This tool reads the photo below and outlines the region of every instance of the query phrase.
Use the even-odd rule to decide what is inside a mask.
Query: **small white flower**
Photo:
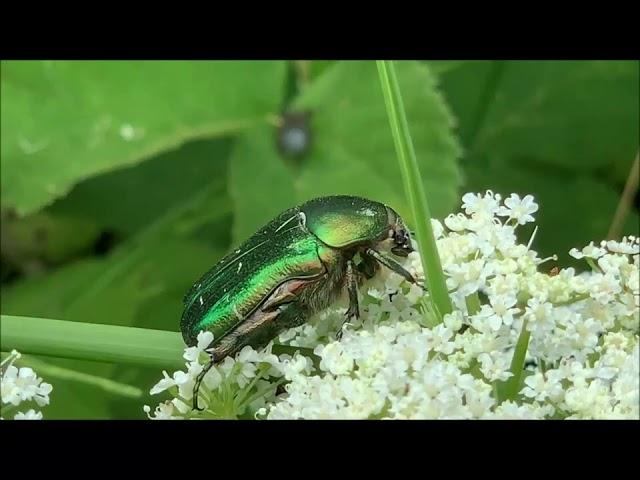
[[[479,213],[483,213],[491,216],[497,212],[499,207],[499,203],[501,198],[499,194],[494,194],[490,191],[488,191],[483,195],[479,194],[467,193],[462,197],[464,210],[468,214]]]
[[[33,400],[40,408],[49,404],[50,400],[49,396],[53,389],[52,385],[43,381],[39,378],[34,370],[28,367],[23,367],[19,368],[14,365],[15,361],[21,358],[21,354],[14,349],[9,355],[0,365],[0,372],[1,376],[0,387],[0,393],[2,404],[9,404],[15,406]],[[25,420],[42,419],[42,413],[38,412],[33,409],[29,409],[26,413],[19,412],[15,414],[14,418],[20,420]]]
[[[175,381],[171,376],[170,378],[166,371],[162,371],[164,378],[151,388],[150,394],[153,395],[160,393],[176,385]]]
[[[594,242],[590,242],[590,244],[582,249],[581,251],[573,247],[569,252],[571,256],[577,259],[588,258],[597,259],[606,254],[606,249],[598,247],[594,245]]]
[[[40,420],[44,417],[43,416],[41,412],[36,412],[35,410],[31,409],[25,413],[19,412],[14,416],[14,420]]]
[[[9,365],[5,370],[2,377],[1,394],[3,403],[10,403],[17,406],[22,402],[34,399],[41,407],[49,403],[49,395],[53,389],[50,384],[42,382],[31,368],[27,367],[18,368],[13,365]]]
[[[560,384],[561,377],[558,372],[551,371],[547,371],[546,374],[539,372],[529,376],[525,380],[525,386],[521,393],[526,396],[534,399],[538,401],[544,401],[549,398],[552,401],[556,401],[562,396],[563,390],[561,383]]]
[[[619,278],[609,273],[606,274],[594,274],[588,282],[589,284],[589,288],[590,296],[600,303],[603,304],[609,304],[622,290]]]
[[[623,254],[628,255],[638,255],[640,252],[640,244],[636,241],[633,242],[628,240],[626,236],[621,243],[613,240],[606,241],[606,247],[610,252]]]
[[[461,214],[453,215],[455,214],[450,214],[445,218],[444,222],[448,229],[452,231],[462,231],[466,229],[468,224],[468,219],[465,215]]]
[[[444,228],[440,221],[436,219],[431,219],[431,223],[435,239],[438,239],[442,237],[444,233]]]
[[[523,225],[527,223],[532,222],[536,219],[531,215],[536,212],[539,207],[535,202],[533,196],[527,195],[521,200],[518,194],[511,194],[504,202],[505,206],[499,208],[496,214],[500,216],[505,216],[516,220],[518,224]]]
[[[509,356],[501,355],[491,355],[488,353],[482,353],[478,356],[478,360],[481,364],[481,371],[485,378],[490,382],[499,381],[504,381],[514,375],[509,370],[511,360]]]
[[[527,307],[525,311],[525,317],[528,322],[527,327],[528,331],[537,332],[542,335],[545,334],[553,329],[553,307],[550,303],[538,300],[537,298],[533,298],[527,301]]]
[[[143,408],[149,419],[158,420],[166,420],[179,419],[180,417],[174,415],[174,406],[172,402],[168,401],[162,403],[157,406],[152,417],[150,414],[151,408],[146,405]]]

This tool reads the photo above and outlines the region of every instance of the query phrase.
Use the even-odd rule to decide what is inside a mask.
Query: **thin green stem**
[[[515,348],[511,363],[510,372],[514,375],[500,385],[499,389],[500,393],[500,401],[509,400],[513,400],[517,397],[522,385],[522,379],[524,372],[524,366],[530,337],[530,333],[527,329],[527,322],[525,319]]]
[[[180,333],[132,327],[77,322],[40,318],[0,315],[0,351],[10,351],[14,349],[24,354],[40,355],[52,357],[125,364],[171,369],[183,368],[185,363],[182,356],[186,346]],[[317,366],[320,359],[313,353],[313,349],[275,344],[272,350],[274,354],[279,355],[284,353],[292,355],[297,351],[313,360]],[[115,386],[103,384],[106,389]],[[89,381],[89,377],[83,377],[84,381]],[[58,374],[65,374],[59,369]]]
[[[481,310],[481,303],[477,292],[465,297],[465,301],[469,315],[474,315]]]
[[[439,316],[452,312],[452,305],[447,291],[445,278],[438,253],[435,238],[430,220],[431,216],[423,186],[404,108],[393,61],[377,61],[379,74],[388,115],[405,189],[414,218],[416,234],[427,283],[430,293]]]
[[[15,349],[22,353],[55,357],[166,368],[179,368],[185,366],[182,356],[185,346],[180,333],[130,327],[65,321],[49,319],[2,315],[0,318],[1,350],[8,351]]]
[[[624,225],[627,216],[633,205],[634,199],[636,196],[640,182],[640,152],[637,153],[631,168],[622,194],[607,235],[607,239],[615,239],[619,237]]]
[[[107,393],[130,398],[139,398],[143,396],[143,392],[140,388],[98,376],[50,364],[32,357],[24,355],[19,361],[21,366],[25,366],[33,368],[40,376],[48,380],[57,379],[68,380],[93,386]]]

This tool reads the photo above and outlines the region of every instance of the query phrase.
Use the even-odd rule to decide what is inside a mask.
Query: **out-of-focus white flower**
[[[33,409],[29,409],[26,413],[20,412],[16,413],[15,417],[14,415],[14,420],[41,420],[43,417],[42,412],[37,412]]]
[[[143,409],[147,415],[149,419],[162,420],[168,420],[179,419],[182,417],[179,415],[174,415],[174,404],[170,401],[165,401],[167,402],[160,403],[155,409],[153,417],[150,415],[151,409],[148,405],[145,405]]]
[[[610,240],[606,242],[606,247],[610,252],[631,255],[638,255],[640,252],[640,238],[630,236],[628,237],[623,237],[623,239],[620,243],[614,240]]]

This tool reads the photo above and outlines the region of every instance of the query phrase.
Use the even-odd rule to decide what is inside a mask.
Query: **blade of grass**
[[[0,350],[5,351],[17,350],[22,353],[55,357],[166,368],[179,368],[185,366],[182,357],[185,346],[180,333],[139,328],[65,321],[50,319],[1,315],[0,320]]]
[[[430,220],[431,216],[418,166],[393,62],[389,61],[377,61],[378,70],[388,115],[405,189],[414,218],[415,224],[415,229],[427,284],[434,304],[440,316],[451,312],[452,308]]]
[[[0,315],[0,351],[8,352],[14,349],[23,354],[41,355],[52,357],[165,368],[183,368],[185,362],[182,357],[185,346],[181,333],[132,327],[66,321],[43,318]],[[312,359],[316,365],[320,359],[314,355],[312,349],[277,344],[272,347],[272,352],[277,355],[284,354],[293,355],[296,351]],[[61,375],[65,373],[60,370],[56,372]]]
[[[517,342],[512,359],[510,372],[514,375],[498,386],[499,402],[506,400],[514,400],[517,396],[521,388],[527,351],[530,337],[530,333],[527,329],[527,322],[525,319]]]
[[[632,165],[622,194],[607,235],[607,239],[618,239],[623,228],[627,216],[633,205],[634,199],[637,193],[640,180],[640,152],[638,152]]]

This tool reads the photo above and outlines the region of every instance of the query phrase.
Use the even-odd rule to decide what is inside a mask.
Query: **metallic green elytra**
[[[413,251],[410,234],[400,216],[391,208],[381,203],[358,197],[342,195],[316,198],[282,213],[221,260],[194,285],[184,298],[185,309],[181,321],[182,336],[188,345],[196,345],[199,331],[210,330],[215,337],[208,350],[212,360],[199,376],[194,393],[194,408],[197,408],[197,393],[200,381],[213,364],[249,345],[255,348],[262,347],[284,330],[301,325],[312,315],[328,307],[346,291],[350,300],[345,320],[359,315],[357,289],[363,281],[376,275],[381,265],[394,271],[413,283],[417,283],[413,276],[388,254],[404,257]]]

